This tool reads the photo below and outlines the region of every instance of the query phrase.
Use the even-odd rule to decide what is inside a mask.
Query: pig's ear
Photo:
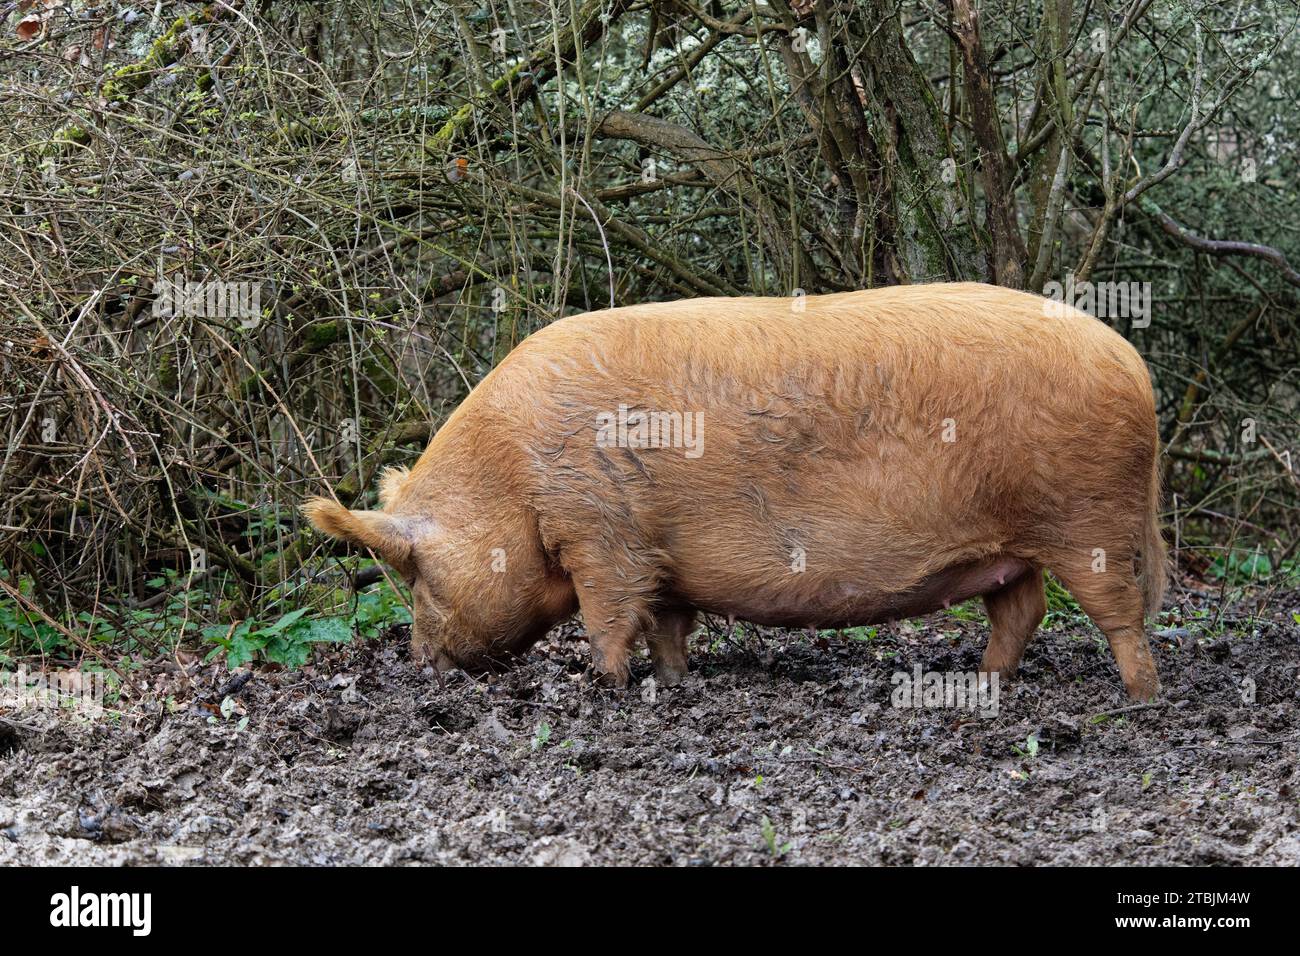
[[[353,511],[327,498],[315,497],[303,504],[303,512],[313,526],[329,536],[369,548],[402,573],[406,573],[411,564],[412,544],[401,519],[380,511]]]
[[[401,466],[392,466],[385,469],[380,477],[378,494],[381,508],[386,508],[395,503],[398,493],[409,478],[409,469]]]

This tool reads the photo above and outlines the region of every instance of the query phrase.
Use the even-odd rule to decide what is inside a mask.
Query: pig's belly
[[[998,557],[951,566],[924,579],[907,590],[892,592],[873,585],[869,580],[855,581],[848,578],[819,583],[810,591],[807,582],[762,588],[753,585],[718,588],[703,583],[680,582],[675,589],[682,600],[704,611],[771,626],[832,628],[864,625],[924,615],[980,595],[996,592],[1032,570],[1032,565],[1017,557]]]

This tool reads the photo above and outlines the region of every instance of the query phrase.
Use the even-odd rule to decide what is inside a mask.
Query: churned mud
[[[319,659],[304,673],[257,671],[242,685],[220,665],[163,661],[146,667],[139,696],[121,701],[118,717],[91,722],[47,711],[10,712],[0,722],[0,863],[449,864],[1300,864],[1299,682],[1300,595],[1292,593],[1253,613],[1247,605],[1211,633],[1194,626],[1166,629],[1154,645],[1165,693],[1156,707],[1129,710],[1104,641],[1086,620],[1059,621],[1032,642],[1019,679],[1001,685],[996,717],[950,707],[896,707],[891,701],[895,672],[975,670],[985,641],[985,624],[942,615],[854,637],[716,630],[699,635],[685,686],[657,688],[642,660],[626,693],[603,690],[585,680],[586,645],[558,638],[538,648],[522,667],[485,683],[452,673],[444,684],[409,664],[402,632]]]

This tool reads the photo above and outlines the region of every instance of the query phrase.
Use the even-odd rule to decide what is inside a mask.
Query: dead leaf
[[[38,15],[33,14],[23,18],[17,25],[16,30],[19,39],[24,40],[31,40],[41,35],[44,29],[44,18]]]

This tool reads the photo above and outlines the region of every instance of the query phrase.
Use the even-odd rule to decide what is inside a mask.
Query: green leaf
[[[227,666],[233,670],[251,662],[258,651],[263,649],[266,642],[265,638],[248,630],[245,625],[241,625],[229,640],[227,658]]]
[[[350,623],[346,619],[339,617],[310,620],[302,627],[294,629],[293,636],[300,640],[311,642],[345,643],[351,640],[353,632]]]
[[[295,623],[306,614],[308,613],[309,608],[300,608],[284,615],[267,629],[265,633],[272,634],[278,634]]]

